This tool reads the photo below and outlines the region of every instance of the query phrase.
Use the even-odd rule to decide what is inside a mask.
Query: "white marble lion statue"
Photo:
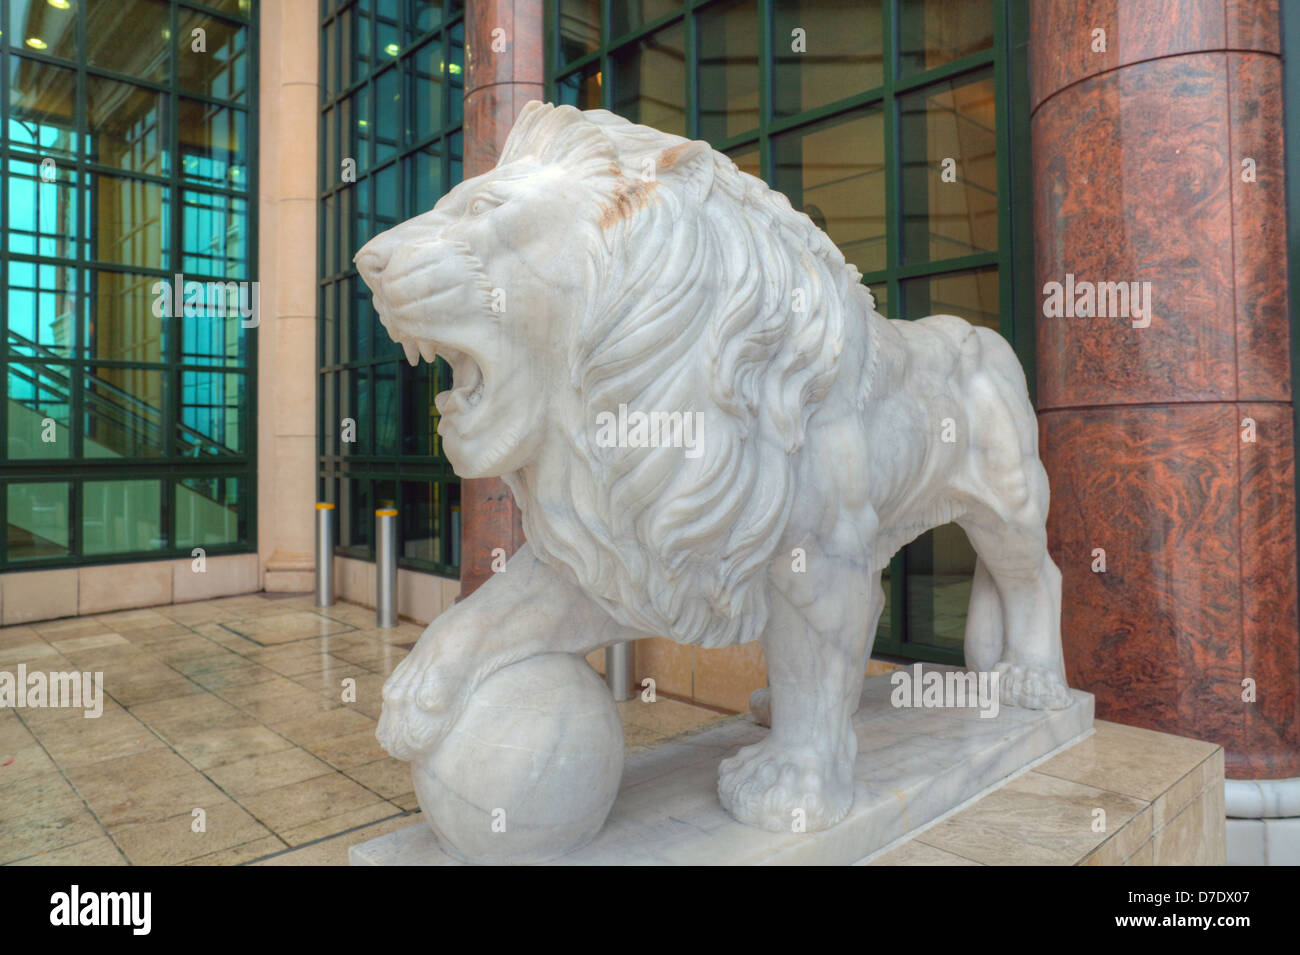
[[[527,542],[500,573],[435,619],[385,685],[379,739],[393,756],[414,760],[436,748],[482,680],[504,666],[547,652],[587,653],[604,645],[655,635],[708,649],[761,640],[768,673],[768,736],[722,762],[717,794],[733,818],[766,829],[785,832],[796,809],[810,831],[836,825],[852,807],[857,739],[852,724],[884,599],[880,576],[894,552],[929,528],[956,521],[978,553],[964,638],[968,667],[998,673],[1002,703],[1040,709],[1069,706],[1060,641],[1060,574],[1046,550],[1048,480],[1037,454],[1037,425],[1018,358],[998,334],[951,316],[888,321],[833,242],[785,198],[707,145],[631,123],[609,112],[531,102],[522,110],[494,170],[459,183],[430,210],[374,238],[355,257],[385,327],[413,363],[442,355],[454,371],[454,388],[435,397],[444,451],[460,477],[503,477],[521,508]],[[640,412],[666,434],[608,440],[610,416]],[[678,440],[686,416],[700,423],[693,448]]]

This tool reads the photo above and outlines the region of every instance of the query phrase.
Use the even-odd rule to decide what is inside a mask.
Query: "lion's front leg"
[[[718,791],[723,805],[738,821],[772,831],[814,831],[835,825],[846,816],[853,803],[853,769],[858,743],[851,721],[859,701],[870,647],[885,598],[877,579],[868,583],[858,569],[829,575],[836,585],[820,587],[815,600],[808,607],[796,608],[783,594],[773,591],[771,618],[762,638],[768,671],[771,732],[763,741],[742,749],[721,764]]]
[[[481,683],[498,670],[538,654],[554,652],[588,653],[593,649],[638,637],[618,624],[574,585],[535,557],[527,543],[509,560],[506,570],[485,582],[471,597],[457,603],[432,621],[408,656],[395,669],[383,686],[384,704],[377,735],[384,748],[396,758],[409,759],[435,749]]]

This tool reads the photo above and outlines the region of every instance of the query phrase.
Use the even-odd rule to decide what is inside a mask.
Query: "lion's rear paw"
[[[1057,674],[1048,668],[1001,662],[994,667],[994,671],[999,674],[1000,701],[1004,704],[1033,709],[1062,709],[1074,702],[1066,682]]]
[[[811,831],[825,829],[841,821],[853,804],[853,793],[850,766],[836,766],[834,760],[788,748],[773,742],[770,737],[759,743],[745,747],[721,763],[718,787],[720,800],[729,813],[740,822],[774,832]]]

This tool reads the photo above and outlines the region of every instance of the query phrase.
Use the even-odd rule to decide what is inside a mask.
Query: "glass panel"
[[[345,418],[349,418],[353,422],[350,435],[354,440],[341,443],[343,455],[371,455],[373,445],[372,438],[371,414],[373,394],[370,369],[365,367],[351,370],[347,375],[348,393],[348,403],[345,409]]]
[[[46,0],[9,0],[9,22],[5,29],[10,46],[33,50],[67,59],[77,58],[76,38],[77,0],[70,0],[64,5],[51,4]]]
[[[83,456],[87,458],[126,457],[154,457],[163,454],[162,416],[164,379],[161,371],[136,368],[112,368],[100,367],[86,370],[83,398],[84,435]]]
[[[412,40],[440,26],[442,22],[442,0],[406,0],[406,14],[407,40]]]
[[[170,28],[169,5],[161,0],[92,0],[88,3],[86,32],[87,63],[115,73],[126,74],[161,83],[168,83],[170,72],[169,50]]]
[[[166,544],[161,521],[161,480],[120,480],[116,481],[88,481],[83,484],[82,552],[87,555],[131,552],[162,549]]]
[[[10,55],[9,60],[9,118],[5,135],[12,146],[19,146],[38,152],[43,156],[74,157],[80,144],[76,128],[76,71]]]
[[[247,28],[179,6],[178,11],[177,60],[178,84],[183,89],[201,93],[211,97],[242,102],[247,97],[248,81]]]
[[[453,26],[447,33],[449,56],[447,69],[448,73],[448,104],[449,110],[448,125],[452,126],[459,125],[463,118],[464,86],[463,76],[465,56],[464,25],[463,21]]]
[[[76,289],[76,271],[68,267],[11,260],[9,264],[7,325],[8,343],[11,352],[39,357],[69,357],[73,355],[78,339],[78,311],[84,316],[84,307]]]
[[[91,257],[97,261],[122,265],[142,265],[160,268],[169,268],[168,227],[169,205],[167,188],[150,182],[101,174],[91,176],[91,219],[89,231],[92,241]]]
[[[182,271],[188,275],[245,278],[247,271],[247,200],[216,194],[185,190],[183,194],[182,221]]]
[[[611,4],[611,13],[610,36],[614,38],[681,8],[681,0],[624,0]]]
[[[614,57],[613,78],[613,111],[636,123],[645,124],[669,133],[686,136],[684,31],[681,25],[675,24],[620,50]]]
[[[185,363],[239,366],[246,363],[247,331],[242,322],[253,320],[258,306],[251,283],[210,281],[200,282],[186,282],[181,327],[181,361]]]
[[[414,154],[405,161],[405,174],[408,196],[407,210],[414,215],[431,209],[443,194],[442,167],[440,152],[440,143],[436,142]]]
[[[71,456],[70,411],[71,371],[68,366],[10,362],[8,366],[8,398],[6,410],[7,456],[13,459],[66,459]]]
[[[757,128],[759,121],[758,17],[756,0],[733,0],[727,3],[708,7],[699,17],[698,39],[699,87],[699,135],[706,140],[725,139]]]
[[[184,479],[174,484],[174,521],[177,547],[186,548],[235,543],[241,540],[239,527],[246,497],[245,487],[248,482],[241,478],[193,477]]]
[[[775,167],[772,185],[788,196],[794,208],[805,212],[841,249],[846,259],[865,274],[886,267],[885,208],[885,176],[882,113],[874,109],[773,137]]]
[[[439,485],[429,482],[402,482],[399,512],[402,557],[432,563],[440,560],[440,549],[437,534],[439,506]]]
[[[422,141],[438,132],[442,125],[442,46],[440,41],[436,40],[424,45],[405,61],[407,88],[407,110],[406,119],[407,141],[413,143]]]
[[[41,178],[42,169],[37,164],[19,161],[11,157],[8,164],[7,189],[9,225],[8,246],[9,252],[74,259],[84,252],[83,229],[79,228],[77,173],[61,167],[45,174],[52,179]]]
[[[436,391],[431,379],[436,372],[434,367],[423,361],[414,368],[403,362],[401,366],[401,381],[398,396],[402,406],[403,430],[401,437],[401,453],[408,455],[434,455],[438,453],[437,412],[433,404],[433,398]],[[438,358],[437,365],[444,364]]]
[[[163,175],[169,172],[163,140],[162,111],[163,94],[145,88],[88,75],[86,79],[87,108],[87,157],[96,162],[129,171]]]
[[[883,42],[881,0],[775,0],[773,46],[774,52],[773,109],[776,116],[794,115],[883,85]]]
[[[936,260],[998,249],[998,205],[994,78],[987,72],[980,79],[944,82],[900,98],[903,231],[903,258],[905,262]]]
[[[600,48],[601,0],[559,0],[558,11],[560,42],[560,61],[562,65]]]
[[[373,23],[375,34],[376,58],[379,63],[398,57],[401,53],[400,16],[400,0],[376,0]]]
[[[378,455],[396,455],[399,449],[399,410],[396,385],[398,362],[388,361],[375,366],[372,371],[375,428],[374,453]],[[399,346],[389,340],[386,333],[379,332],[381,353],[399,350]]]
[[[89,274],[89,297],[92,304],[92,315],[87,334],[88,353],[91,358],[114,361],[158,362],[163,360],[166,353],[164,336],[169,320],[161,316],[171,314],[175,304],[171,287],[172,281],[134,273],[95,271]]]
[[[900,283],[904,307],[904,318],[914,319],[933,314],[956,315],[974,324],[998,330],[1000,326],[998,270],[995,266],[984,269],[945,274],[906,280]]]
[[[398,66],[393,66],[375,78],[375,106],[376,124],[374,131],[376,164],[390,158],[395,154],[401,129],[400,119],[403,115],[403,107],[400,94],[400,75]]]
[[[761,179],[760,153],[757,146],[747,146],[731,150],[727,154],[741,171]]]
[[[375,217],[373,231],[377,234],[390,228],[403,221],[402,198],[399,182],[399,173],[397,164],[392,164],[379,172],[373,177],[374,183]]]
[[[341,546],[369,551],[373,522],[373,508],[371,504],[370,482],[363,479],[349,479],[345,474],[339,481],[339,504],[340,518],[339,539]]]
[[[246,128],[247,114],[242,110],[182,98],[180,102],[178,138],[182,175],[189,182],[241,190],[247,188]]]
[[[339,412],[338,403],[338,384],[340,372],[324,372],[322,376],[321,407],[321,454],[329,456],[339,454],[338,447],[339,431],[337,425],[342,416]]]
[[[69,552],[69,484],[65,482],[45,482],[41,483],[14,483],[7,486],[7,526],[8,556],[10,560],[24,560],[64,555]]]
[[[601,108],[602,84],[603,76],[598,63],[592,63],[577,72],[557,81],[557,103],[564,105],[571,105],[581,109]]]
[[[991,49],[993,45],[994,17],[992,0],[899,0],[900,68],[904,75],[938,67],[964,56]]]
[[[371,64],[372,50],[370,21],[368,16],[370,3],[365,0],[361,0],[355,7],[350,18],[351,32],[351,42],[352,76],[354,80],[359,79],[367,73]]]
[[[963,647],[965,622],[976,555],[964,533],[956,524],[947,524],[927,532],[905,548],[907,598],[906,629],[908,643],[925,645],[960,653]]]
[[[342,131],[345,157],[355,158],[358,176],[371,167],[369,96],[368,88],[362,87],[348,100],[348,109],[343,115],[345,123],[349,115],[353,118],[350,127],[345,126]]]
[[[226,374],[211,372],[186,371],[181,373],[181,390],[180,419],[177,425],[180,453],[187,458],[207,455],[240,454],[245,451],[244,418],[246,377],[241,374]]]

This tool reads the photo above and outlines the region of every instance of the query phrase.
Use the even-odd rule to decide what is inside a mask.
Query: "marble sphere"
[[[461,860],[473,863],[534,863],[552,859],[585,845],[600,831],[617,795],[623,769],[624,739],[617,707],[602,680],[582,658],[565,652],[537,655],[498,671],[482,683],[436,750],[413,761],[413,778],[419,804],[444,849]]]

